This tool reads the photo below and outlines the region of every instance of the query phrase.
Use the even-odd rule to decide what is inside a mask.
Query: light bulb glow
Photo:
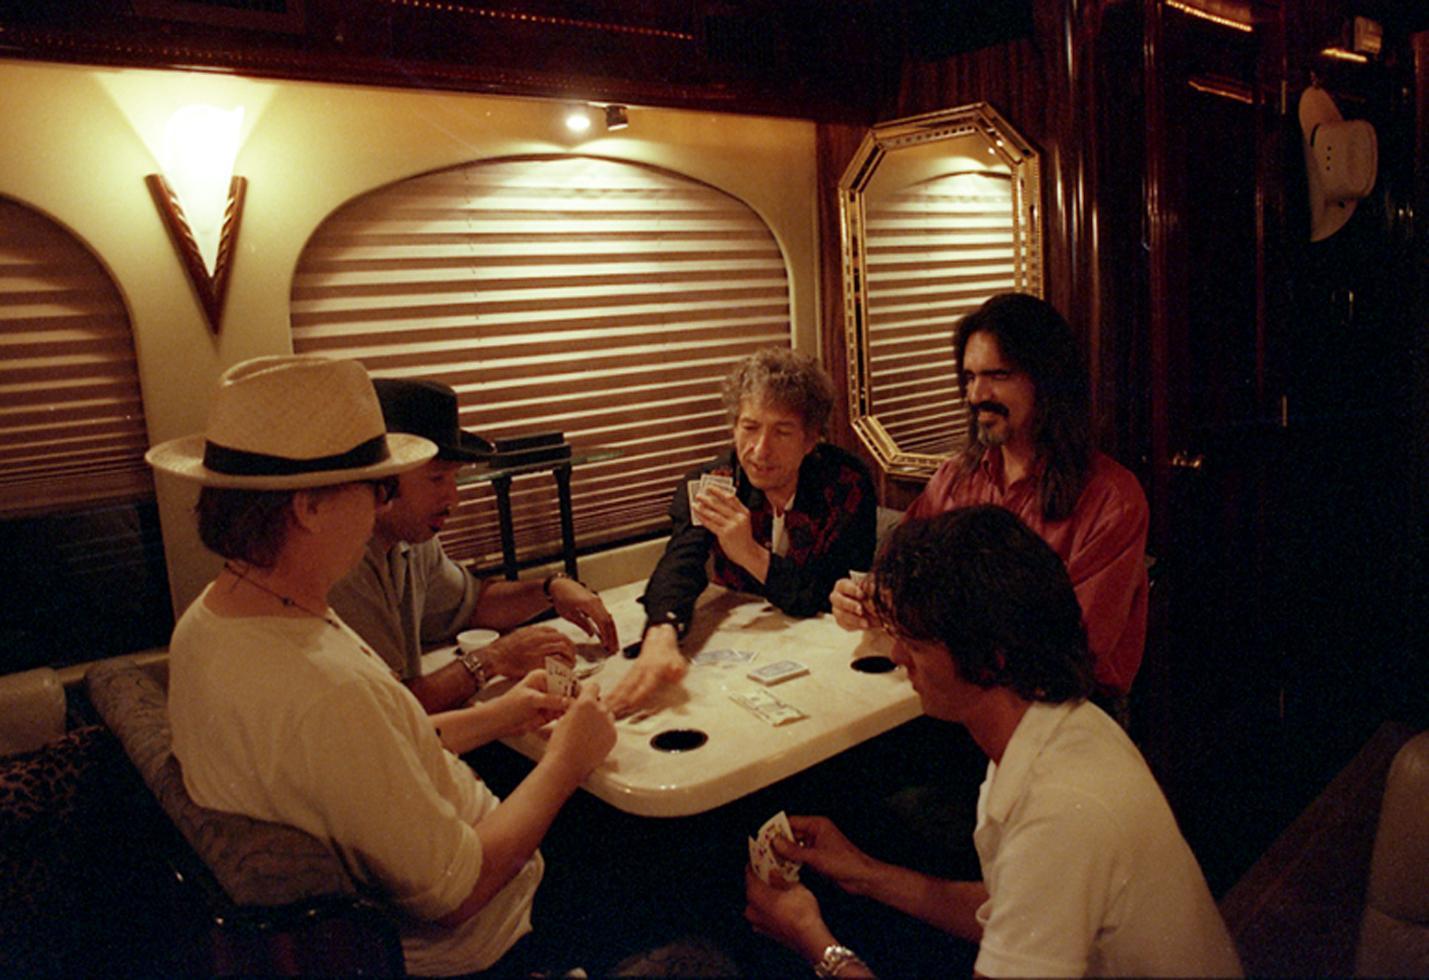
[[[226,110],[207,105],[187,105],[174,112],[166,124],[160,162],[165,176],[182,206],[206,267],[212,273],[215,265],[244,112],[242,106]]]

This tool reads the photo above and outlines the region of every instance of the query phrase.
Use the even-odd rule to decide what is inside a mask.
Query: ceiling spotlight
[[[574,107],[569,110],[565,119],[565,124],[570,131],[577,134],[584,133],[590,129],[591,123],[590,117],[584,107]]]
[[[607,131],[623,129],[629,125],[627,109],[624,105],[610,104],[605,107],[605,122]]]

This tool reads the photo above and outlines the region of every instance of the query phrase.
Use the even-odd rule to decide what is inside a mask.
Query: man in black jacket
[[[876,493],[866,467],[856,457],[820,439],[833,402],[833,383],[814,359],[783,348],[767,348],[741,361],[724,383],[723,396],[733,427],[734,448],[688,475],[675,492],[671,506],[672,536],[644,592],[646,623],[638,661],[607,699],[617,714],[625,714],[647,702],[662,686],[679,681],[689,665],[677,645],[688,629],[696,601],[708,583],[706,564],[712,556],[714,581],[729,588],[760,595],[789,615],[809,616],[829,609],[828,595],[836,581],[852,570],[865,570],[871,565],[876,535]]]

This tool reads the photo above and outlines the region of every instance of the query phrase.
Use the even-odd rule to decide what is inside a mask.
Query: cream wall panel
[[[581,142],[563,133],[559,103],[450,93],[260,80],[217,74],[86,67],[0,60],[0,118],[5,119],[8,138],[0,141],[0,192],[54,216],[90,246],[114,276],[132,316],[150,438],[159,441],[201,429],[215,380],[227,366],[249,357],[290,351],[287,310],[293,271],[304,243],[325,216],[346,201],[377,186],[470,160],[518,154],[580,152],[658,165],[704,181],[744,200],[769,224],[788,260],[796,347],[814,351],[817,343],[817,250],[814,125],[796,120],[632,107],[630,129]],[[221,336],[213,338],[141,178],[158,169],[157,152],[164,122],[175,108],[193,101],[246,109],[235,170],[250,182]],[[160,479],[159,498],[176,608],[184,607],[213,574],[217,563],[199,544],[191,522],[192,489]]]

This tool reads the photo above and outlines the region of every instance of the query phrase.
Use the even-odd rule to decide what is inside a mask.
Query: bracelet
[[[589,589],[583,582],[578,579],[572,577],[563,570],[557,570],[546,577],[542,585],[542,591],[548,600],[553,601],[551,592],[551,588],[554,582],[559,579],[569,579],[584,588]]]
[[[484,688],[489,679],[490,667],[485,657],[483,657],[480,651],[473,650],[459,654],[457,660],[470,672],[475,684],[475,690],[478,692]]]
[[[570,577],[562,570],[558,570],[547,576],[543,582],[542,587],[543,593],[548,600],[552,600],[551,588],[553,583],[558,579]]]
[[[814,966],[815,976],[822,978],[832,978],[841,976],[842,969],[849,964],[855,962],[861,963],[858,956],[849,948],[838,944],[831,944],[825,948],[820,959]]]

